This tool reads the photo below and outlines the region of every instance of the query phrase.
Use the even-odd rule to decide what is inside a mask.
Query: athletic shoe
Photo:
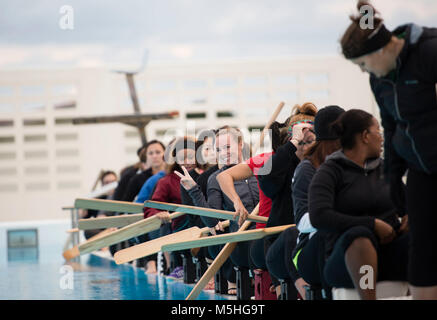
[[[184,273],[183,267],[182,266],[178,266],[173,269],[173,271],[167,276],[170,278],[179,279],[183,279]]]

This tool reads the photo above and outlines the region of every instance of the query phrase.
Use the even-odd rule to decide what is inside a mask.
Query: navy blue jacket
[[[371,88],[379,106],[385,140],[384,144],[386,172],[397,177],[402,176],[408,167],[426,173],[437,173],[437,148],[433,145],[437,139],[437,95],[436,91],[437,77],[437,29],[423,27],[413,24],[407,24],[397,28],[392,33],[405,40],[405,44],[398,57],[396,69],[384,78],[378,78],[371,73],[370,80]]]

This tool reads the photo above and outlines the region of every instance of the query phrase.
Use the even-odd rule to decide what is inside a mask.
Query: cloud
[[[26,66],[39,63],[43,65],[94,65],[139,64],[145,47],[149,49],[149,62],[176,60],[217,59],[282,56],[298,54],[336,54],[338,50],[338,40],[349,23],[348,16],[355,11],[355,0],[309,0],[301,1],[277,0],[273,3],[265,0],[158,0],[136,1],[97,0],[93,1],[77,0],[71,3],[74,10],[74,30],[67,31],[59,29],[59,8],[65,4],[65,0],[42,0],[31,2],[20,0],[9,0],[4,3],[0,12],[0,67]],[[437,0],[375,0],[371,1],[381,13],[390,29],[400,24],[413,21],[417,23],[432,26],[437,15]]]

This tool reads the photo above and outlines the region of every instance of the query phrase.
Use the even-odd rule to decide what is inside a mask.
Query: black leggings
[[[324,254],[323,237],[319,231],[311,237],[305,245],[300,251],[296,253],[297,257],[297,269],[299,273],[305,281],[309,284],[313,286],[320,286],[322,283],[322,274],[324,259]]]
[[[410,245],[409,278],[409,282],[415,286],[437,286],[437,185],[437,174],[430,175],[409,169],[408,174],[406,193],[406,201],[411,241]]]
[[[251,241],[250,242],[250,261],[253,266],[254,269],[260,269],[267,270],[265,254],[264,253],[264,239],[262,238],[263,239],[259,239]]]
[[[325,279],[330,286],[340,288],[354,288],[353,282],[349,275],[345,261],[345,252],[356,238],[367,238],[371,241],[377,252],[377,260],[378,264],[377,277],[377,281],[407,281],[408,255],[408,250],[409,234],[400,235],[391,242],[387,244],[380,244],[374,232],[368,228],[363,226],[357,226],[349,229],[341,235],[335,243],[333,250],[326,262],[323,273]]]
[[[266,263],[268,270],[275,278],[287,280],[290,279],[294,282],[300,277],[293,263],[292,258],[293,260],[292,253],[296,245],[296,241],[298,236],[298,230],[294,227],[290,227],[282,232],[269,248],[267,252],[266,259]]]

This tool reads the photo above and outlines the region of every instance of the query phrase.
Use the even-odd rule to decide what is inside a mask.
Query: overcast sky
[[[264,58],[300,55],[333,55],[339,52],[338,41],[349,22],[348,15],[354,12],[356,1],[352,0],[161,0],[34,0],[3,0],[0,12],[0,68],[75,66],[100,66],[109,67],[122,64],[139,65],[144,51],[148,48],[148,63],[190,61],[221,60],[245,58]],[[403,23],[413,22],[423,25],[437,27],[437,0],[373,0],[373,4],[381,13],[387,26],[391,29]],[[63,16],[59,9],[64,5],[72,6],[74,15],[74,30],[64,30],[58,25]]]

